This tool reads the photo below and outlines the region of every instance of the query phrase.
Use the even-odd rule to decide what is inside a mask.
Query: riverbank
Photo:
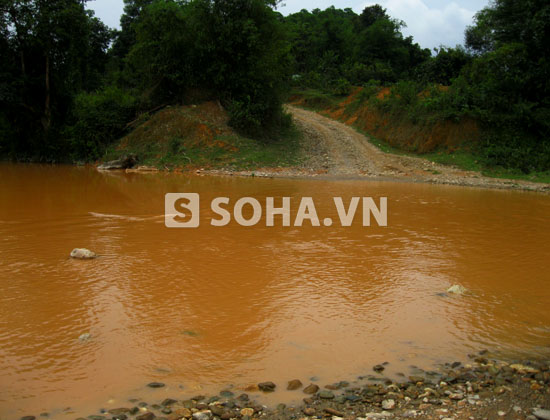
[[[144,171],[149,172],[150,167],[170,171],[217,175],[299,178],[318,177],[328,179],[365,179],[453,185],[483,188],[519,190],[550,193],[550,184],[531,181],[489,177],[476,170],[465,170],[453,165],[443,164],[423,158],[384,151],[369,138],[349,125],[294,105],[287,105],[285,110],[293,116],[296,128],[282,134],[279,140],[264,143],[240,136],[227,125],[227,115],[221,106],[212,101],[196,106],[168,108],[151,117],[148,121],[138,124],[132,132],[109,150],[104,160],[116,159],[122,156],[135,155],[140,165],[145,165]]]
[[[549,419],[550,412],[550,362],[540,360],[505,362],[489,358],[486,349],[476,354],[469,355],[470,363],[450,362],[443,365],[436,371],[422,371],[416,367],[416,374],[402,380],[394,381],[384,376],[385,363],[372,367],[372,374],[358,377],[357,381],[320,384],[315,377],[303,382],[299,379],[292,379],[285,383],[264,382],[241,389],[226,389],[215,395],[197,395],[187,399],[164,397],[158,401],[135,398],[122,405],[100,408],[96,414],[89,414],[88,420],[124,420],[128,419],[145,420],[171,420],[190,419],[194,420],[267,419],[289,420],[300,419],[330,419],[335,420],[412,418],[423,419]],[[269,393],[274,401],[279,388],[294,392],[299,403],[262,405],[262,394]],[[146,385],[150,388],[159,390],[165,387],[163,383],[155,382]],[[27,416],[20,419],[31,420],[35,416]],[[50,417],[50,413],[42,413],[41,417]],[[76,420],[86,420],[83,416]]]

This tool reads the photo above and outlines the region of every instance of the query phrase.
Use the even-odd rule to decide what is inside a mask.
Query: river
[[[373,373],[372,365],[389,361],[384,373],[395,378],[400,371],[408,375],[414,365],[429,370],[444,362],[467,359],[467,353],[486,348],[505,358],[548,357],[550,342],[550,199],[548,195],[400,182],[300,179],[271,179],[164,174],[101,173],[88,167],[0,164],[0,414],[14,417],[46,411],[58,418],[71,418],[96,412],[99,407],[112,408],[132,397],[179,398],[226,389],[240,390],[259,381],[273,381],[283,390],[287,381],[296,378],[307,384],[314,375],[320,385]],[[168,229],[164,223],[164,195],[170,192],[199,192],[203,213],[209,215],[208,203],[215,197],[253,197],[264,203],[266,197],[313,198],[320,216],[338,218],[332,197],[388,197],[388,226],[334,226],[269,227],[263,222],[247,228],[234,223],[219,228],[203,222],[197,229]],[[101,256],[87,262],[68,258],[74,247],[87,247]],[[440,295],[455,283],[470,290],[465,296]],[[296,395],[281,390],[264,401],[291,401]],[[144,386],[154,380],[168,385],[157,391]],[[87,342],[78,339],[84,332],[92,336]]]

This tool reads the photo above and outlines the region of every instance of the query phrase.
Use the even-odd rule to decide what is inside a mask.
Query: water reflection
[[[183,175],[99,173],[89,168],[0,165],[0,409],[7,413],[37,412],[72,406],[78,411],[101,406],[110,397],[146,396],[143,385],[152,380],[167,382],[169,396],[193,394],[197,388],[218,390],[230,384],[241,386],[264,380],[282,381],[316,375],[327,382],[366,374],[374,364],[389,360],[389,375],[415,364],[428,367],[441,360],[462,359],[468,351],[482,347],[497,348],[509,355],[525,353],[548,354],[550,315],[546,309],[550,296],[547,271],[550,204],[548,197],[532,194],[397,183],[188,177]],[[321,217],[338,217],[332,203],[332,196],[389,196],[389,227],[269,228],[262,224],[252,228],[202,226],[198,229],[184,230],[164,228],[164,193],[179,191],[200,192],[203,214],[209,214],[208,202],[215,196],[264,198],[268,196],[314,197]],[[87,246],[103,256],[95,261],[76,261],[66,258],[72,247]],[[445,298],[435,295],[458,282],[474,292],[467,298]],[[87,343],[77,341],[82,332],[91,332],[93,339]]]

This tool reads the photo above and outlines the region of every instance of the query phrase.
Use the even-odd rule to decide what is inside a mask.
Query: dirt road
[[[293,106],[288,105],[287,109],[293,116],[295,122],[304,135],[304,151],[306,158],[303,169],[318,173],[323,173],[329,176],[346,177],[368,177],[403,180],[409,181],[473,186],[495,188],[517,189],[550,192],[550,185],[525,181],[499,179],[486,177],[477,172],[462,170],[452,166],[437,164],[421,158],[385,153],[370,142],[367,137],[348,126],[342,123],[323,116],[317,113]]]
[[[311,111],[287,104],[286,109],[293,117],[295,124],[303,132],[302,147],[302,164],[296,167],[266,168],[245,171],[225,170],[208,170],[203,173],[267,177],[318,177],[338,179],[371,179],[426,183],[444,184],[501,189],[512,189],[550,193],[550,184],[485,177],[479,172],[467,171],[448,165],[441,165],[422,158],[386,153],[371,143],[367,137],[349,126]]]

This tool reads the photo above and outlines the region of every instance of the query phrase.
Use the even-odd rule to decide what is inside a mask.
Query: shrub
[[[103,152],[106,146],[122,134],[126,125],[135,114],[135,98],[118,87],[107,87],[100,91],[92,93],[82,93],[76,96],[72,109],[71,116],[72,124],[65,128],[65,134],[68,140],[74,158],[89,160],[99,157]]]

